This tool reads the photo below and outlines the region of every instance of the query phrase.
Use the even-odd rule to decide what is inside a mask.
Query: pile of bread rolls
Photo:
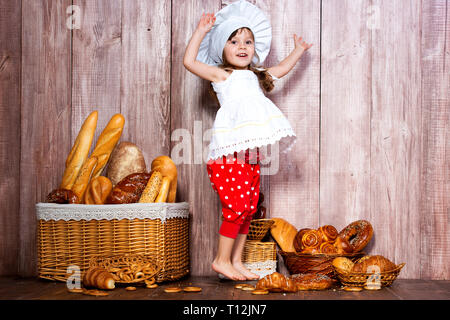
[[[362,251],[372,238],[373,234],[373,229],[370,223],[365,220],[360,220],[353,222],[344,228],[342,231],[338,232],[334,226],[330,225],[326,225],[322,226],[317,229],[305,228],[298,230],[291,224],[285,220],[280,218],[271,218],[275,221],[270,230],[272,236],[279,246],[285,252],[293,252],[305,254],[327,254],[332,255],[356,253]]]
[[[133,143],[124,141],[118,144],[125,124],[125,118],[120,114],[115,114],[110,120],[101,133],[91,154],[89,154],[97,125],[98,112],[94,110],[85,120],[79,132],[65,163],[65,169],[60,186],[48,194],[47,202],[66,204],[118,204],[142,202],[175,202],[177,183],[177,169],[170,157],[163,155],[152,160],[150,173],[146,172],[147,168],[144,157],[140,149]],[[101,175],[104,170],[106,175]]]

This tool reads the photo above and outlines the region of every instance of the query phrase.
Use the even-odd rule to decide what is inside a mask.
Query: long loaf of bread
[[[157,171],[155,171],[151,176],[139,200],[140,203],[153,203],[155,200],[160,190],[163,179],[163,177],[161,173]]]
[[[97,157],[98,159],[97,165],[93,173],[92,178],[100,176],[109,159],[112,152],[120,138],[124,127],[125,122],[125,118],[120,114],[115,114],[110,120],[100,135],[98,139],[95,147],[90,157]]]
[[[171,181],[169,177],[163,177],[160,189],[157,197],[155,201],[156,203],[163,202],[167,202],[167,200],[170,188]]]
[[[97,157],[90,157],[85,163],[81,169],[77,178],[71,190],[77,195],[80,200],[83,199],[86,189],[91,179],[93,171],[94,171],[98,161]]]
[[[72,148],[66,160],[65,169],[60,187],[62,189],[71,190],[77,178],[80,171],[88,156],[94,136],[97,124],[98,116],[98,112],[94,111],[86,118],[80,130]]]

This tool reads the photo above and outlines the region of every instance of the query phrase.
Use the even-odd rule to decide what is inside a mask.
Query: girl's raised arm
[[[307,42],[302,41],[302,37],[297,38],[297,34],[294,34],[294,41],[295,47],[293,51],[282,61],[278,65],[268,68],[268,72],[276,77],[280,78],[286,75],[295,65],[299,60],[305,51],[309,49],[313,45],[305,43]]]
[[[184,56],[183,63],[186,69],[193,73],[202,78],[213,82],[217,82],[225,80],[229,74],[226,71],[218,67],[209,65],[201,62],[196,59],[200,45],[202,41],[205,36],[211,29],[214,24],[215,20],[214,14],[209,13],[205,16],[204,12],[199,23],[191,38],[189,42]]]

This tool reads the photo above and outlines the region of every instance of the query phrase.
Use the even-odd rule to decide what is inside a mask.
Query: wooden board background
[[[382,0],[251,0],[270,17],[273,29],[272,49],[265,65],[270,66],[282,60],[293,48],[293,32],[314,44],[291,73],[277,82],[275,90],[268,95],[291,121],[299,140],[290,154],[280,156],[277,174],[262,177],[261,186],[270,217],[283,217],[298,228],[331,224],[340,229],[357,218],[372,221],[376,235],[366,251],[373,254],[382,254],[398,263],[406,262],[401,278],[449,279],[449,216],[450,180],[449,131],[450,80],[449,75],[450,1]],[[208,83],[188,72],[182,65],[184,50],[202,12],[214,12],[234,1],[214,0],[149,0],[0,0],[0,202],[0,275],[36,275],[36,225],[34,204],[45,199],[48,192],[59,184],[66,157],[84,119],[92,110],[100,110],[96,137],[114,113],[121,112],[127,120],[122,139],[140,145],[149,166],[153,158],[165,153],[176,160],[179,172],[177,201],[190,202],[190,243],[191,273],[195,275],[213,275],[210,265],[216,251],[219,223],[220,203],[207,178],[204,157],[209,141],[205,135],[213,123],[217,107],[208,92]],[[73,13],[67,10],[72,4],[79,8],[80,29],[67,28],[67,22]]]

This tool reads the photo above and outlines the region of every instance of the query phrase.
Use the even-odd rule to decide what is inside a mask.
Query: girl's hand
[[[304,49],[302,50],[304,51],[308,50],[314,44],[307,44],[306,42],[302,41],[302,37],[297,37],[296,33],[295,35],[294,33],[294,39],[295,49],[300,48]]]
[[[197,27],[197,30],[204,32],[205,34],[209,32],[213,26],[216,20],[216,18],[213,13],[207,13],[205,16],[205,13],[203,13],[201,18]]]

